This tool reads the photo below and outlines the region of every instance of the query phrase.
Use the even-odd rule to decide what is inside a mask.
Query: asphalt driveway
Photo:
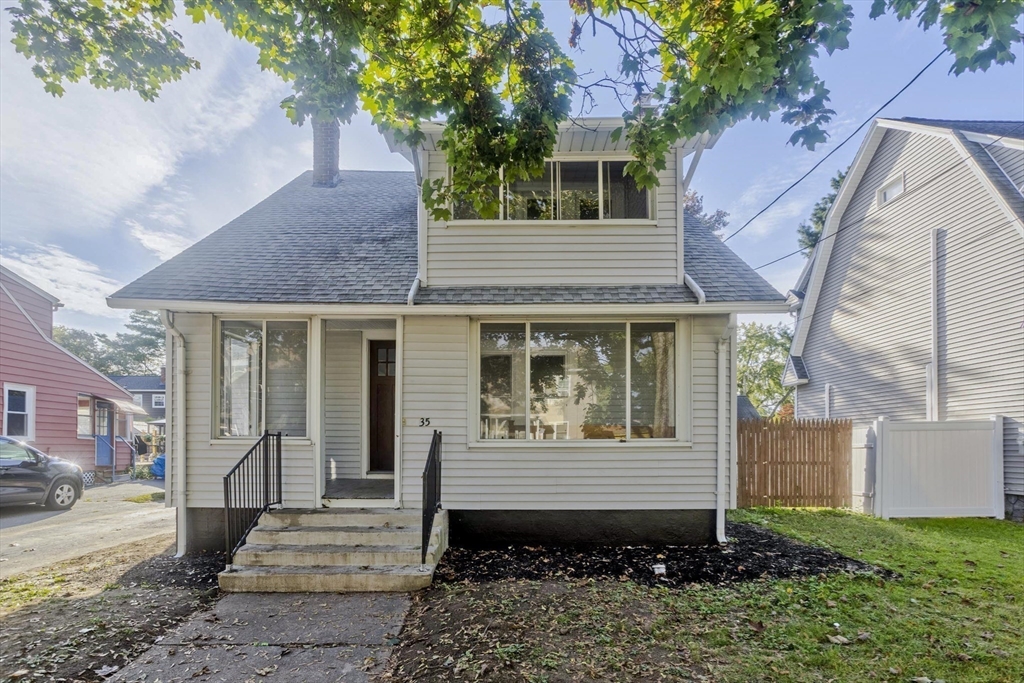
[[[173,533],[175,529],[175,510],[165,507],[163,502],[135,503],[126,499],[163,490],[163,481],[120,482],[86,489],[84,496],[70,511],[52,511],[39,506],[0,507],[0,579],[78,556],[146,538]]]

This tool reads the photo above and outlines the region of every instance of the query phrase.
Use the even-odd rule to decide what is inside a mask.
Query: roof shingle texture
[[[984,134],[1017,139],[1024,139],[1024,120],[1012,121],[985,121],[963,120],[944,120],[904,117],[903,121],[940,128],[953,129],[965,132]]]
[[[165,383],[161,379],[159,375],[151,376],[108,376],[111,380],[129,391],[164,391],[166,387]]]
[[[405,303],[418,266],[416,223],[418,191],[412,172],[343,171],[335,188],[313,188],[309,172],[303,174],[248,211],[198,243],[118,291],[112,298],[267,303],[351,303],[384,304]],[[518,286],[422,287],[418,293],[416,304],[653,303],[696,303],[696,296],[683,284],[615,286]],[[785,298],[691,215],[685,221],[685,269],[705,291],[707,302],[781,302]]]

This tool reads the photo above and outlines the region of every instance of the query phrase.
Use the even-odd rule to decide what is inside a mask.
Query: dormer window
[[[900,176],[888,182],[878,191],[877,202],[880,207],[904,193],[904,179],[902,173]]]
[[[499,188],[501,205],[499,221],[602,221],[651,220],[650,197],[648,191],[637,186],[633,178],[625,174],[626,160],[598,160],[546,162],[543,175],[533,179],[506,184]],[[453,220],[481,220],[473,208],[464,204],[457,204],[453,209]]]

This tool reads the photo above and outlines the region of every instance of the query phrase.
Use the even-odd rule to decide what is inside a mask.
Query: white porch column
[[[314,484],[311,505],[314,509],[321,507],[324,490],[324,399],[325,352],[323,319],[319,316],[313,316],[310,325],[309,352],[310,360],[308,368],[309,376],[308,386],[309,424],[309,436],[312,443],[312,452],[314,472],[313,476]]]
[[[404,316],[398,316],[396,320],[396,367],[395,390],[395,436],[394,459],[394,504],[396,508],[402,508],[402,447],[403,441],[402,437],[403,431],[403,384],[404,362]]]

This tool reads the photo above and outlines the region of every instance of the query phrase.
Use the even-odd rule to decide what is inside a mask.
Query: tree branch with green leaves
[[[180,10],[194,21],[217,20],[233,35],[259,48],[259,65],[292,84],[294,92],[281,104],[292,121],[300,125],[310,117],[347,122],[359,107],[369,112],[377,125],[414,145],[422,139],[421,121],[440,118],[448,124],[440,144],[453,171],[451,179],[426,183],[423,192],[433,216],[443,219],[453,201],[467,202],[485,217],[498,214],[498,183],[539,176],[556,143],[557,125],[569,119],[573,95],[593,107],[595,90],[611,91],[623,106],[624,134],[634,158],[625,169],[642,188],[653,188],[673,144],[706,131],[717,133],[744,119],[766,120],[773,114],[796,128],[789,142],[812,149],[824,141],[834,113],[829,107],[829,91],[814,69],[816,57],[849,47],[852,8],[841,0],[566,0],[575,14],[566,43],[570,50],[610,38],[619,53],[617,72],[585,82],[545,22],[540,4],[518,0],[23,0],[10,10],[16,50],[28,59],[47,92],[62,96],[67,83],[85,81],[99,88],[134,91],[147,101],[158,97],[161,87],[200,67],[171,25]],[[952,74],[981,70],[1015,61],[1011,48],[1023,40],[1016,23],[1024,13],[1020,0],[873,0],[871,17],[893,14],[900,20],[915,20],[924,31],[938,26],[953,57]]]

